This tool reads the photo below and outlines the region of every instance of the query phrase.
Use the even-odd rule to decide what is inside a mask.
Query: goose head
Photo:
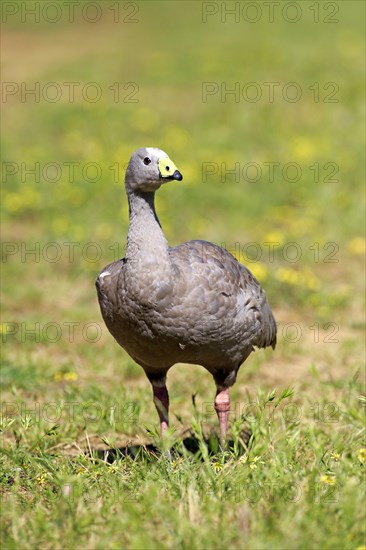
[[[126,173],[125,183],[127,191],[138,192],[153,192],[160,188],[163,183],[174,180],[182,180],[183,176],[165,152],[160,149],[151,147],[137,149],[132,155],[127,168]]]

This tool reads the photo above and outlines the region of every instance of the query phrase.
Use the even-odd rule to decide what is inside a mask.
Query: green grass
[[[184,449],[181,438],[174,438],[176,451],[171,456],[150,454],[141,446],[137,458],[124,457],[108,463],[100,452],[92,451],[93,440],[86,435],[123,429],[109,417],[99,418],[97,424],[86,421],[87,402],[78,401],[79,407],[60,406],[68,419],[73,410],[73,421],[52,426],[44,420],[46,409],[42,408],[35,415],[23,413],[4,431],[13,433],[16,441],[4,450],[2,458],[2,484],[4,492],[3,524],[5,548],[58,547],[60,537],[65,548],[141,548],[204,547],[267,548],[308,548],[310,543],[313,548],[361,548],[363,537],[363,495],[358,489],[364,482],[365,451],[360,454],[361,436],[364,420],[362,405],[358,399],[359,383],[354,378],[338,389],[339,398],[333,401],[334,388],[322,387],[323,402],[314,403],[304,399],[287,401],[292,391],[257,393],[247,414],[247,425],[253,433],[244,454],[240,437],[240,418],[233,425],[235,447],[230,451],[210,455],[201,433],[201,414],[192,425],[200,448],[193,454]],[[73,442],[81,433],[86,434],[85,446],[90,452],[70,452]],[[93,396],[105,412],[108,403],[103,404],[103,392],[96,391]],[[82,396],[73,395],[73,403]],[[66,447],[70,448],[63,453],[58,448]],[[111,449],[114,442],[106,440]]]
[[[3,104],[2,142],[4,163],[2,194],[3,279],[2,290],[2,451],[1,456],[2,548],[130,548],[361,549],[365,546],[363,493],[365,468],[364,365],[364,188],[363,3],[339,2],[338,24],[314,23],[310,3],[301,3],[304,15],[296,25],[277,17],[273,23],[221,22],[219,15],[203,24],[201,2],[137,2],[139,24],[116,23],[105,1],[102,21],[93,25],[82,20],[34,23],[10,17],[3,30],[3,81],[29,85],[78,81],[74,103],[23,100],[18,93]],[[135,147],[154,144],[167,151],[183,174],[183,183],[166,186],[157,196],[157,211],[170,244],[200,237],[224,245],[252,270],[264,286],[279,326],[278,348],[255,353],[241,370],[232,391],[231,446],[223,454],[217,447],[217,420],[212,408],[214,386],[211,376],[200,367],[176,365],[168,374],[172,427],[165,443],[157,438],[157,418],[145,374],[112,340],[101,320],[93,282],[101,267],[123,255],[129,216],[123,187],[124,167]],[[202,82],[226,83],[227,89],[251,83],[277,82],[275,101],[221,101],[219,94],[202,101]],[[119,81],[122,95],[125,82],[136,82],[138,103],[114,102],[110,86]],[[304,94],[298,103],[284,102],[281,91],[290,82],[297,82]],[[86,102],[79,91],[93,81],[103,90],[100,102]],[[54,162],[62,171],[25,175],[21,162],[28,169]],[[249,162],[262,169],[262,177],[257,181],[246,181],[242,171]],[[301,178],[294,183],[283,171],[288,162],[301,167]],[[337,84],[336,103],[324,102],[330,81]],[[89,163],[98,163],[100,179],[82,171]],[[239,162],[240,182],[221,170],[234,168]],[[273,162],[280,163],[271,182],[266,167]],[[214,174],[204,178],[205,162],[215,167]],[[70,178],[67,163],[76,162],[74,178]],[[253,437],[243,447],[242,428]],[[319,2],[321,18],[331,9]],[[319,101],[314,100],[314,83],[319,83]],[[290,256],[295,249],[301,253],[295,262]],[[123,456],[127,446],[134,456]],[[5,171],[18,168],[14,176]]]

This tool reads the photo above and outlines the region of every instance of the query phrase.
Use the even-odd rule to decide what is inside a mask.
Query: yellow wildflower
[[[333,451],[330,456],[331,459],[336,462],[339,462],[340,458],[340,454],[336,452]]]
[[[54,379],[56,382],[63,381],[76,381],[78,378],[78,374],[75,372],[67,371],[69,372],[58,372],[54,375]]]
[[[366,462],[366,448],[361,448],[358,453],[358,459],[362,464]]]
[[[257,468],[257,463],[261,464],[265,464],[265,462],[264,461],[260,461],[261,456],[255,456],[252,460],[249,466],[249,468],[253,470]]]
[[[352,239],[347,243],[347,248],[350,253],[356,255],[361,255],[365,254],[366,250],[366,241],[364,237],[356,237]]]
[[[280,267],[275,273],[276,279],[284,283],[295,286],[302,286],[307,288],[311,290],[318,290],[321,286],[321,282],[311,270],[306,268],[300,272],[292,268]]]
[[[295,160],[309,161],[313,158],[315,151],[316,153],[316,149],[314,146],[312,141],[304,137],[302,137],[295,140],[292,150],[293,156],[297,159]]]
[[[28,209],[31,209],[38,205],[39,199],[39,193],[31,188],[27,188],[21,192],[12,192],[5,195],[4,200],[4,205],[5,209],[11,213],[16,213],[21,212]]]
[[[212,465],[213,468],[216,473],[220,472],[222,470],[223,466],[218,462],[213,462]]]
[[[275,273],[275,278],[281,282],[287,283],[292,285],[296,285],[300,284],[301,276],[299,272],[289,268],[281,267],[280,268],[279,267]]]
[[[36,477],[36,480],[39,485],[42,486],[46,483],[46,476],[45,474],[41,474],[41,475]]]
[[[329,475],[325,474],[320,477],[320,481],[325,484],[330,485],[335,485],[336,481],[336,480],[335,476],[331,475]]]
[[[249,462],[249,467],[252,471],[253,470],[257,469],[257,463],[261,464],[265,464],[265,462],[264,461],[260,461],[261,456],[256,456],[253,458],[249,460],[249,458],[247,454],[246,454],[241,457],[240,456],[239,462],[242,462],[240,463],[245,464]]]
[[[78,377],[77,373],[73,372],[68,372],[64,374],[64,380],[67,381],[75,381],[79,378]]]
[[[70,228],[70,224],[69,220],[65,217],[58,217],[53,220],[51,225],[54,232],[58,234],[62,234],[67,232]]]
[[[315,274],[310,271],[312,270],[305,270],[302,275],[303,275],[303,284],[306,286],[311,290],[316,290],[320,289],[321,285],[321,282]]]
[[[6,335],[9,331],[10,326],[8,322],[3,322],[5,323],[0,323],[0,334],[4,334]]]
[[[261,281],[264,281],[268,276],[268,269],[266,265],[264,263],[260,262],[256,262],[251,265],[250,268],[254,276]]]
[[[264,242],[268,242],[272,244],[281,243],[279,244],[283,243],[284,239],[285,238],[283,233],[279,231],[274,230],[267,233],[264,238]]]

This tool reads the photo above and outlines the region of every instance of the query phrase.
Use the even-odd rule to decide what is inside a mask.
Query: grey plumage
[[[143,367],[154,388],[165,388],[166,373],[174,363],[194,363],[204,366],[213,376],[219,393],[234,384],[240,366],[255,348],[276,347],[276,324],[264,292],[256,278],[226,250],[209,242],[200,240],[190,241],[175,247],[169,247],[156,215],[154,205],[154,192],[166,181],[183,178],[175,166],[163,151],[153,148],[141,148],[133,154],[126,173],[126,188],[129,204],[130,221],[125,258],[106,266],[99,275],[96,282],[100,307],[105,322],[112,335],[134,360]]]

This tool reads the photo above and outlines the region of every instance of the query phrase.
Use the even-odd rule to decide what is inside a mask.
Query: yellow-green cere
[[[176,166],[171,160],[169,157],[164,157],[166,158],[161,158],[158,163],[160,173],[163,178],[166,177],[172,176],[176,170],[178,170]]]

